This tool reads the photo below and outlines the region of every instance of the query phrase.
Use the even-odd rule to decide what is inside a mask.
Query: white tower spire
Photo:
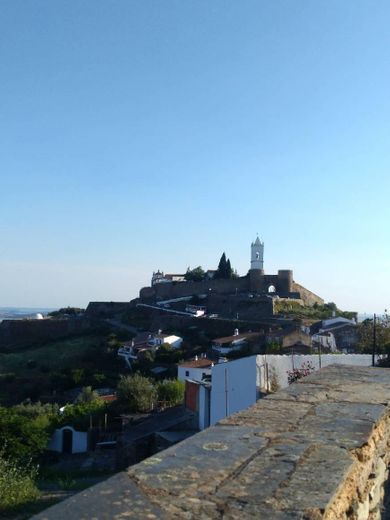
[[[260,241],[259,237],[257,236],[256,240],[251,244],[251,269],[258,269],[263,270],[264,245],[264,243]]]

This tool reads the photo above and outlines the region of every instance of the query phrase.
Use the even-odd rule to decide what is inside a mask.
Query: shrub
[[[0,446],[7,459],[26,461],[39,455],[46,448],[49,437],[49,421],[44,419],[43,423],[40,416],[34,419],[19,413],[15,409],[0,407]]]
[[[151,380],[138,374],[136,374],[129,376],[121,376],[117,389],[118,400],[131,412],[145,412],[149,411],[153,408],[156,397],[156,389]]]
[[[77,397],[75,402],[78,404],[79,403],[88,403],[96,400],[100,397],[99,396],[97,392],[93,390],[91,386],[85,386],[87,387],[83,387],[81,392],[80,393]]]
[[[0,452],[0,512],[4,512],[11,509],[21,506],[38,498],[39,492],[34,482],[37,475],[37,468],[29,464],[21,465],[14,461],[5,457],[4,453]]]
[[[163,401],[169,403],[170,405],[174,405],[182,403],[184,399],[185,385],[184,381],[178,380],[165,380],[157,385],[157,392],[159,401]]]

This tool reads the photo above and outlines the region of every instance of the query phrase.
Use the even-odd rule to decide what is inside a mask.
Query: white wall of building
[[[88,436],[87,432],[80,432],[76,430],[70,426],[66,426],[55,430],[49,442],[48,449],[54,451],[58,452],[62,452],[63,442],[63,430],[71,430],[73,435],[72,442],[72,453],[82,453],[88,451]]]
[[[199,412],[198,425],[200,430],[207,428],[210,424],[210,388],[207,388],[200,384],[199,389]]]
[[[288,386],[288,382],[287,371],[297,368],[301,368],[304,363],[309,362],[314,366],[315,370],[319,369],[319,355],[301,355],[296,354],[292,355],[257,355],[257,385],[262,389],[267,389],[267,378],[266,363],[268,366],[268,382],[270,383],[273,374],[280,388],[284,388]],[[371,366],[373,357],[369,354],[323,354],[321,357],[321,368],[333,364],[338,364],[358,366]]]
[[[164,343],[168,344],[173,348],[180,348],[183,342],[183,338],[173,335],[163,338],[165,339],[161,342]]]
[[[244,409],[250,406],[256,402],[256,356],[251,356],[224,363],[219,363],[212,367],[212,377],[210,424],[212,425],[223,418],[231,414]]]
[[[202,368],[194,368],[188,367],[178,366],[178,374],[177,378],[180,380],[184,381],[188,379],[196,381],[202,381],[203,375],[204,374],[211,375],[211,369],[210,367]]]

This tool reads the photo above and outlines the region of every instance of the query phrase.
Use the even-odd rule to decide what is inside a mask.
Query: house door
[[[62,452],[65,453],[72,453],[73,441],[73,431],[70,429],[64,429],[63,431],[62,444]]]

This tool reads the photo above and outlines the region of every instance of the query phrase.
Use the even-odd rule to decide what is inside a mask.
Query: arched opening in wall
[[[276,293],[276,289],[274,285],[270,285],[268,288],[268,293]]]
[[[71,454],[73,451],[73,432],[71,429],[67,428],[63,430],[62,434],[62,452]]]

